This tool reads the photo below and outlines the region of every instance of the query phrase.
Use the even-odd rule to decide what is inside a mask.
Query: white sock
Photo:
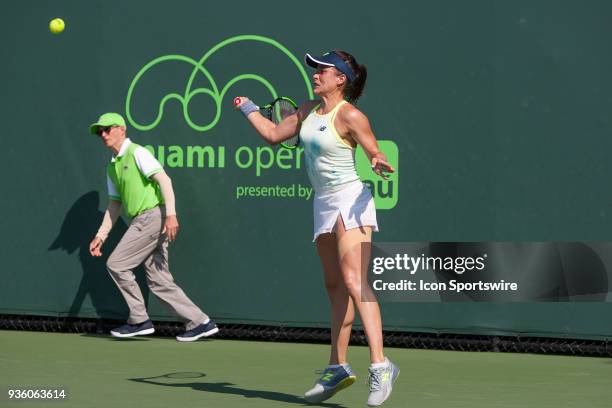
[[[389,360],[385,358],[385,361],[380,363],[374,363],[369,366],[374,369],[387,367],[389,364]]]

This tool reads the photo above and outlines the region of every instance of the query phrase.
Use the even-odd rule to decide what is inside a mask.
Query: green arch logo
[[[272,99],[280,96],[270,81],[259,75],[253,74],[243,74],[237,75],[220,88],[204,64],[218,51],[231,44],[248,41],[260,42],[271,46],[284,53],[295,66],[302,76],[310,99],[314,97],[309,78],[301,62],[285,47],[274,39],[256,35],[241,35],[226,39],[213,47],[198,61],[184,55],[167,55],[156,58],[145,65],[137,74],[132,81],[128,90],[125,106],[126,115],[129,122],[136,130],[145,131],[153,129],[159,124],[163,117],[165,104],[171,100],[176,100],[181,104],[184,118],[187,124],[195,131],[204,132],[211,130],[220,121],[223,100],[229,89],[239,81],[252,80],[260,83],[270,92]],[[165,63],[171,61],[176,61],[191,65],[193,70],[188,80],[183,93],[170,93],[161,98],[155,119],[149,123],[140,123],[134,119],[131,108],[133,96],[138,83],[143,76],[151,69],[159,64]],[[200,94],[208,95],[213,101],[216,108],[215,115],[209,123],[201,125],[194,122],[190,116],[188,107],[191,99]],[[210,88],[202,87],[194,88],[193,84],[198,74],[204,75],[210,84]]]

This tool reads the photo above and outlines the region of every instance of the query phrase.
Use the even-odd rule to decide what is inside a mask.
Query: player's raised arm
[[[274,145],[290,139],[299,133],[303,114],[304,105],[297,110],[287,113],[286,108],[277,114],[272,107],[266,109],[270,109],[270,117],[261,114],[260,107],[248,98],[243,96],[234,98],[234,106],[242,112],[261,137],[268,143]],[[283,119],[276,120],[279,117]]]

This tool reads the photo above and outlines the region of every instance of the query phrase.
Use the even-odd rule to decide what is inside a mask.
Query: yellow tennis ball
[[[52,33],[55,34],[59,34],[64,31],[65,25],[64,21],[60,18],[56,18],[52,20],[51,20],[49,24],[49,28]]]

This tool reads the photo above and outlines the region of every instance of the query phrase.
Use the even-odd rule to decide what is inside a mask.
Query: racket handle
[[[240,97],[236,97],[233,99],[233,103],[235,107],[237,107],[242,103],[242,99]]]

